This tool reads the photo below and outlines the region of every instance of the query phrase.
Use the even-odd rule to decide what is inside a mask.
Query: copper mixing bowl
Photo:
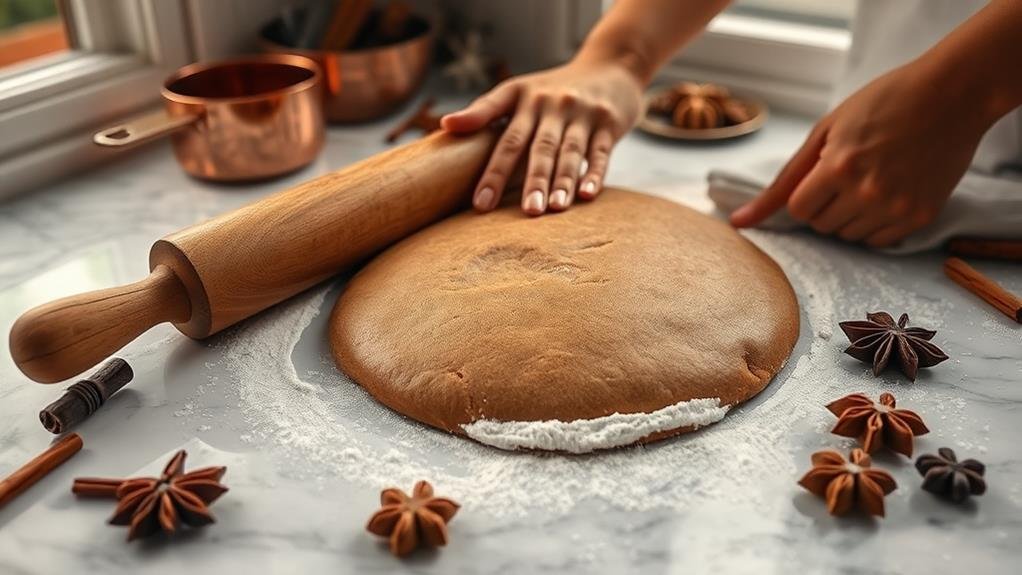
[[[409,100],[416,92],[426,77],[432,57],[433,28],[426,19],[414,15],[409,21],[405,40],[382,46],[343,52],[294,48],[280,42],[282,25],[279,19],[270,23],[261,31],[260,40],[262,49],[269,52],[302,55],[319,63],[323,76],[325,116],[329,122],[344,123],[364,122],[387,115]]]

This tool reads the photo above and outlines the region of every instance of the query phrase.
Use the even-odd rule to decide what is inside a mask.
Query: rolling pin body
[[[10,343],[13,360],[28,377],[45,384],[61,381],[87,370],[154,325],[169,321],[188,336],[203,339],[322,281],[412,233],[468,205],[469,194],[495,142],[496,134],[484,131],[464,138],[441,133],[378,155],[163,238],[155,243],[150,253],[150,277],[134,284],[73,296],[32,309],[20,317],[11,330]]]

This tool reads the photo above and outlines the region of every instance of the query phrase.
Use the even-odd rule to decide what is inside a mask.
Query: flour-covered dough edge
[[[676,403],[649,413],[618,413],[591,419],[582,419],[571,421],[552,420],[536,421],[503,421],[482,419],[460,426],[467,436],[481,443],[505,450],[523,449],[566,452],[579,454],[633,444],[651,435],[686,428],[694,429],[720,421],[729,410],[730,405],[720,405],[720,398],[697,398]]]

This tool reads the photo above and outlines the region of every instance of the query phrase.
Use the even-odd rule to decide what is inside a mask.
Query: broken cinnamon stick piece
[[[60,434],[81,423],[102,406],[107,399],[131,381],[133,377],[133,371],[126,361],[120,358],[112,358],[90,376],[71,385],[63,396],[43,409],[39,415],[41,423],[51,433]]]
[[[951,279],[995,307],[1000,311],[1017,322],[1022,323],[1022,299],[1006,290],[993,280],[984,275],[961,259],[956,257],[950,257],[945,261],[944,268],[945,274]]]
[[[109,498],[116,497],[117,490],[123,482],[119,479],[97,478],[90,478],[76,478],[73,482],[72,489],[72,493],[79,496],[92,497],[105,497]]]
[[[81,437],[77,434],[72,433],[52,444],[49,448],[1,481],[0,482],[0,508],[41,479],[80,450],[83,444]]]
[[[972,238],[953,238],[948,242],[947,249],[951,254],[958,256],[967,256],[991,259],[998,259],[1014,261],[1022,261],[1022,240],[1003,240]]]
[[[386,143],[393,143],[404,134],[413,128],[417,128],[427,134],[440,129],[440,116],[432,114],[432,108],[435,104],[435,98],[429,97],[421,103],[417,109],[387,134],[386,139]]]

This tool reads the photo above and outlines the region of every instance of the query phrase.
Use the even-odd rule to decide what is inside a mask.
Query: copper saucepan
[[[164,110],[138,117],[95,134],[94,141],[98,145],[118,147],[133,145],[171,134],[175,154],[183,169],[192,176],[215,181],[239,181],[263,179],[288,173],[306,165],[316,157],[324,143],[321,73],[316,63],[308,58],[294,55],[276,54],[209,63],[198,63],[185,66],[165,80],[161,93],[165,102]]]

